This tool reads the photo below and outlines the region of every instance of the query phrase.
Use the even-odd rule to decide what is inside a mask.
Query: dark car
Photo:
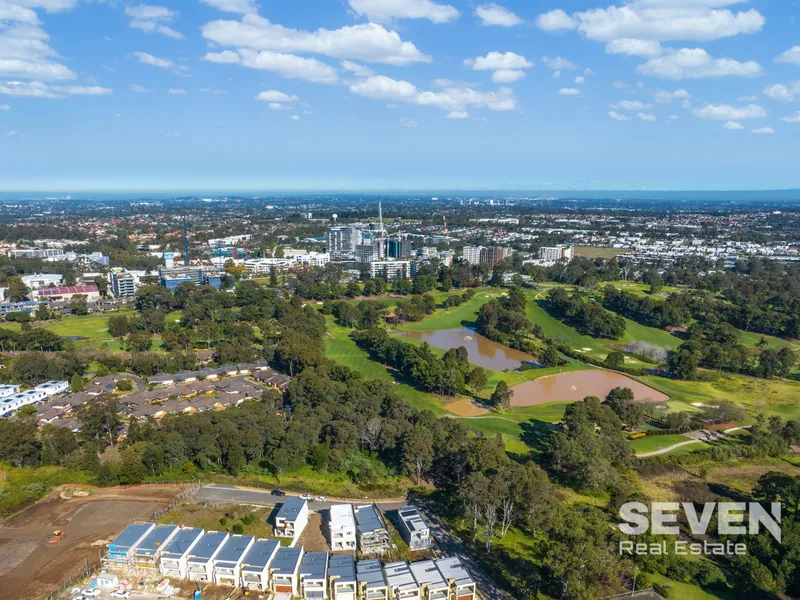
[[[275,489],[271,491],[271,495],[281,497],[286,495],[286,493],[280,490],[276,489]]]

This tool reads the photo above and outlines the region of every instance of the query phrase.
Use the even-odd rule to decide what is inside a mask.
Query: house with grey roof
[[[405,506],[398,509],[399,531],[410,550],[415,551],[424,550],[430,547],[431,543],[430,529],[424,521],[418,509],[413,506]]]
[[[225,542],[216,555],[213,561],[214,575],[214,580],[217,585],[225,585],[235,587],[239,586],[241,578],[241,566],[245,556],[255,542],[254,537],[249,535],[232,535]]]
[[[385,523],[378,510],[374,504],[356,506],[354,511],[357,525],[357,538],[359,551],[365,554],[380,554],[390,549],[390,535]]]
[[[355,561],[352,554],[337,554],[330,557],[328,572],[329,584],[328,589],[331,600],[356,600],[357,584],[355,565]]]
[[[420,600],[421,596],[421,586],[416,580],[409,565],[405,560],[386,564],[384,568],[391,595],[392,600]]]
[[[474,580],[464,567],[459,557],[454,556],[440,559],[435,561],[436,565],[444,579],[448,582],[452,599],[455,600],[477,600],[476,584]]]
[[[268,591],[270,586],[269,573],[270,575],[270,566],[280,548],[280,542],[276,540],[265,539],[261,539],[256,541],[245,556],[241,566],[241,585],[244,590]]]
[[[159,569],[162,575],[178,579],[185,579],[187,576],[187,558],[192,549],[204,534],[203,530],[199,528],[181,528],[171,540],[163,546],[161,553],[159,564]]]
[[[424,600],[448,600],[449,592],[449,585],[440,572],[433,560],[428,560],[411,563],[409,567],[420,589],[420,597]]]
[[[178,526],[174,525],[155,525],[140,543],[138,544],[133,553],[133,560],[137,567],[142,568],[146,568],[155,570],[162,550],[172,539],[178,532]]]
[[[328,576],[328,558],[329,556],[327,552],[311,552],[305,554],[301,563],[299,575],[300,575],[300,595],[305,600],[325,600],[328,596],[327,592]]]
[[[357,567],[357,578],[359,593],[359,598],[366,600],[389,600],[389,587],[380,560],[376,559],[358,561]]]
[[[271,590],[275,593],[287,593],[296,596],[300,596],[300,579],[299,574],[301,563],[304,553],[303,546],[299,547],[288,547],[279,549],[270,567]]]
[[[275,518],[274,532],[276,536],[291,538],[296,541],[308,523],[309,515],[308,502],[297,497],[287,497],[278,512]]]
[[[210,531],[205,533],[189,554],[187,560],[187,564],[188,580],[198,582],[210,582],[214,580],[213,561],[228,538],[229,534],[225,532],[220,532]]]

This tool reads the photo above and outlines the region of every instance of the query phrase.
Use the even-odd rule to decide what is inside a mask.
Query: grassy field
[[[500,292],[495,290],[488,290],[484,289],[477,292],[471,300],[457,307],[449,309],[439,309],[418,322],[404,323],[395,328],[399,331],[435,331],[460,328],[464,326],[463,323],[473,323],[481,306],[491,299],[500,296]]]
[[[643,453],[652,452],[682,442],[690,441],[690,438],[683,435],[675,434],[677,435],[670,435],[650,436],[629,441],[634,453]]]
[[[660,584],[666,588],[670,594],[670,598],[676,598],[682,600],[733,600],[738,597],[733,592],[723,593],[719,595],[708,592],[697,586],[676,581],[658,574],[653,574],[648,576],[651,582]]]

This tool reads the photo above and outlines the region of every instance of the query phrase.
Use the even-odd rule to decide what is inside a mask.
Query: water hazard
[[[529,406],[554,402],[579,401],[588,396],[596,396],[602,400],[614,387],[626,387],[632,389],[636,402],[659,403],[668,400],[668,396],[644,384],[618,373],[602,370],[582,370],[542,377],[513,387],[512,406]]]
[[[426,342],[435,347],[446,350],[453,349],[463,346],[467,349],[469,360],[472,364],[485,368],[498,371],[513,370],[519,368],[523,362],[535,362],[534,357],[490,340],[474,331],[464,328],[424,332],[402,332],[401,335]]]

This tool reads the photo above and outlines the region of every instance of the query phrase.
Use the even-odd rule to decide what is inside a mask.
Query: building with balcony
[[[428,560],[411,563],[409,567],[416,582],[420,589],[420,597],[424,600],[449,600],[449,585],[440,572],[433,560]]]
[[[357,578],[359,593],[359,600],[389,600],[389,588],[380,559],[360,560],[357,565]]]
[[[226,540],[213,560],[214,580],[217,585],[224,585],[234,587],[239,587],[241,579],[241,565],[247,553],[255,542],[254,537],[249,535],[232,535]]]
[[[270,573],[270,566],[280,548],[280,542],[276,540],[261,539],[256,541],[247,553],[244,558],[241,565],[241,584],[244,591],[253,590],[261,592],[268,591],[270,587],[269,577]]]
[[[164,545],[160,555],[159,568],[162,575],[173,578],[182,580],[187,578],[187,560],[190,552],[203,535],[204,531],[199,528],[181,528],[176,533],[174,537],[168,543]]]
[[[299,573],[300,577],[300,596],[305,600],[324,600],[328,598],[328,562],[329,556],[327,552],[309,552],[304,555],[301,564]]]
[[[456,556],[439,559],[435,561],[436,565],[442,576],[448,583],[450,592],[450,596],[448,600],[477,600],[476,583],[464,567],[461,560]]]
[[[271,591],[277,594],[280,593],[296,596],[300,596],[300,577],[299,573],[304,551],[303,547],[288,547],[279,549],[270,567],[270,575]]]
[[[225,532],[210,531],[205,533],[189,554],[187,560],[187,566],[188,580],[196,582],[214,582],[214,567],[213,562],[222,547],[230,535]]]
[[[407,506],[399,509],[398,513],[399,523],[399,531],[404,540],[412,551],[424,550],[430,547],[431,543],[431,539],[430,530],[416,507],[412,506]]]
[[[329,534],[329,541],[331,548],[334,552],[345,550],[355,550],[357,546],[356,525],[355,518],[352,505],[348,504],[331,505],[330,513]]]
[[[159,559],[162,551],[165,547],[179,531],[178,526],[174,525],[156,525],[150,531],[141,541],[136,547],[133,553],[133,563],[139,568],[144,568],[156,570]]]
[[[287,497],[283,503],[275,518],[274,534],[279,537],[288,537],[297,540],[307,524],[309,516],[308,502],[297,497]]]
[[[356,600],[357,584],[355,561],[352,554],[340,554],[336,555],[331,555],[328,568],[329,588],[330,600]]]

